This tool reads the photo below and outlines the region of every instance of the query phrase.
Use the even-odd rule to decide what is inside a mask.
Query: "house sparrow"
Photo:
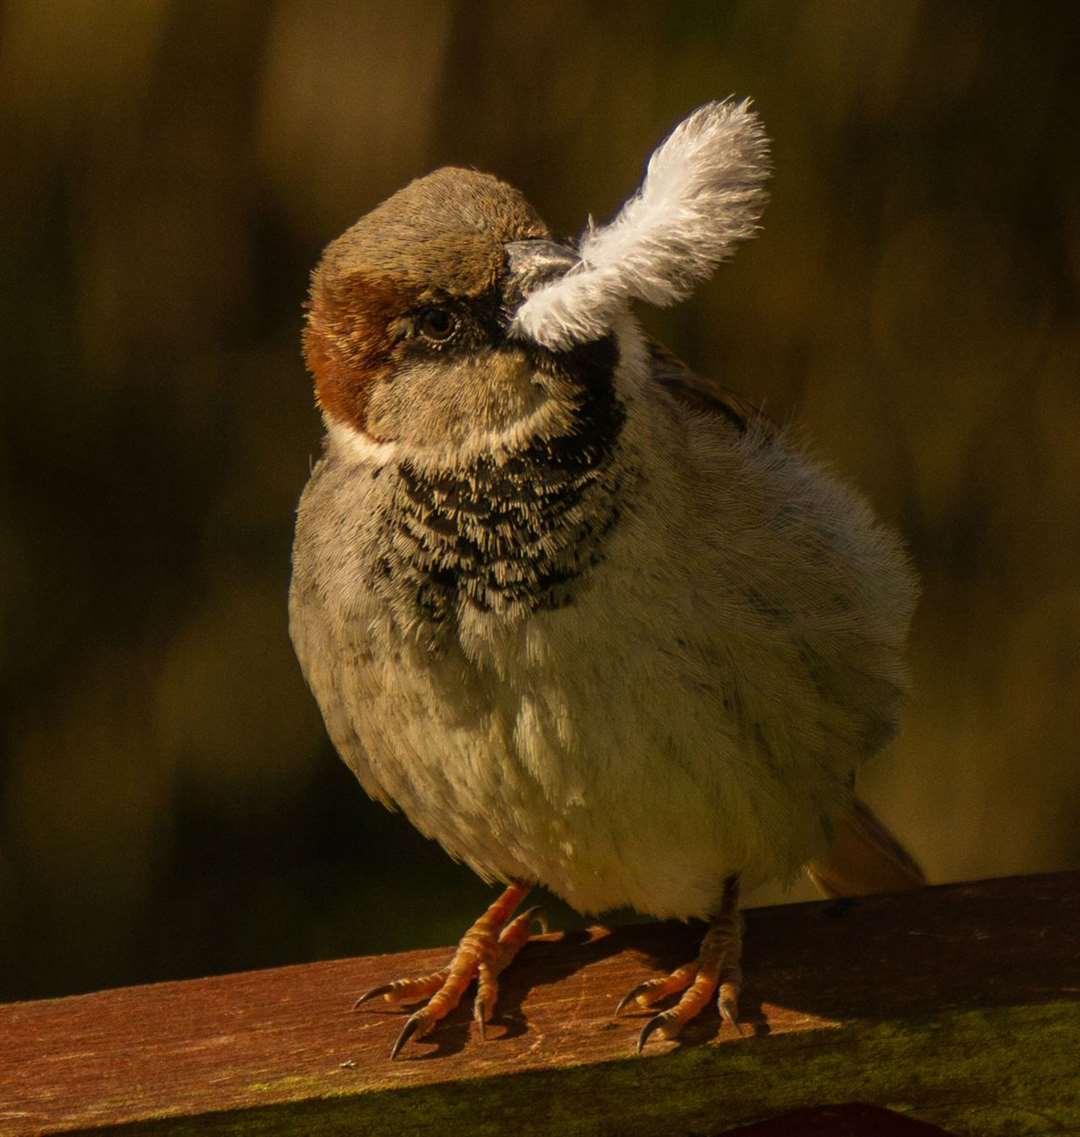
[[[630,311],[634,299],[664,306],[682,298],[758,227],[768,169],[767,139],[749,103],[728,100],[701,106],[653,153],[643,185],[608,226],[589,226],[575,245],[560,245],[519,191],[485,173],[447,167],[410,183],[329,245],[313,275],[304,344],[327,439],[298,507],[290,604],[292,641],[333,743],[368,792],[505,891],[462,939],[448,967],[430,976],[396,981],[360,997],[428,1003],[408,1019],[391,1053],[428,1033],[478,979],[474,1013],[481,1034],[494,1009],[498,975],[528,938],[532,911],[513,916],[532,885],[544,884],[585,914],[626,906],[648,915],[710,920],[697,961],[634,988],[618,1007],[681,997],[647,1022],[639,1037],[673,1037],[715,994],[724,1019],[734,1023],[740,982],[739,888],[808,870],[830,894],[910,887],[923,881],[917,866],[852,790],[854,771],[894,734],[905,681],[902,650],[917,589],[903,548],[863,502],[762,416],[694,373],[643,334]]]

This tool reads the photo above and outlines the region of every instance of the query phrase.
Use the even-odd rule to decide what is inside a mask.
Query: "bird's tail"
[[[837,820],[835,839],[827,852],[806,866],[807,875],[827,897],[842,897],[911,890],[926,885],[926,878],[921,868],[900,842],[862,800],[853,795],[846,813]]]

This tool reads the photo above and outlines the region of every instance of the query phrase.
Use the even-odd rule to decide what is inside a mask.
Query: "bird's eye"
[[[417,317],[416,326],[418,333],[426,339],[435,342],[444,342],[452,336],[457,326],[457,319],[448,309],[437,307],[429,307],[422,310]]]

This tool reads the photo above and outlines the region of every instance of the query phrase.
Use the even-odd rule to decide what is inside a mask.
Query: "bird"
[[[626,907],[651,917],[707,920],[699,956],[666,976],[643,979],[617,1006],[649,1010],[637,1051],[653,1036],[672,1039],[715,998],[723,1025],[736,1024],[742,978],[740,896],[747,888],[808,873],[829,896],[906,889],[925,883],[917,861],[854,791],[855,771],[895,735],[908,683],[904,647],[919,588],[902,540],[790,431],[693,369],[643,331],[634,306],[681,302],[759,228],[771,168],[768,137],[749,99],[710,101],[689,114],[652,153],[642,183],[607,225],[589,220],[578,238],[558,242],[524,194],[491,174],[449,166],[412,180],[329,244],[312,274],[302,345],[325,428],[324,448],[297,507],[289,604],[290,637],[333,744],[366,791],[503,891],[463,936],[446,968],[386,982],[358,998],[413,1007],[389,1055],[428,1035],[477,982],[472,1014],[481,1039],[494,1014],[500,976],[530,937],[537,910],[518,911],[534,886],[545,886],[585,915]]]

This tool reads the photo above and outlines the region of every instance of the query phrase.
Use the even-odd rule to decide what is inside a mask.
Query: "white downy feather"
[[[706,103],[681,123],[651,156],[643,183],[608,226],[590,227],[579,241],[580,264],[555,281],[531,293],[514,316],[513,333],[555,350],[607,335],[618,312],[634,297],[658,306],[668,306],[688,296],[696,284],[710,275],[739,243],[755,235],[767,195],[763,185],[769,174],[768,139],[748,100]]]

